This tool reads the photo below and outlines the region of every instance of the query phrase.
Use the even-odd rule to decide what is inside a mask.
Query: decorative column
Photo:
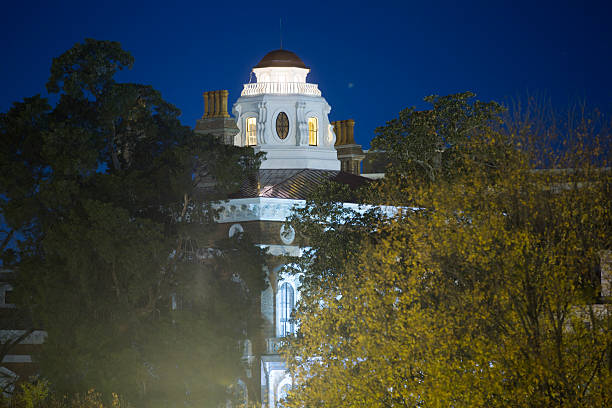
[[[258,102],[257,106],[258,108],[258,113],[256,130],[257,140],[257,145],[265,144],[268,142],[266,137],[265,128],[266,121],[267,115],[267,102]]]
[[[342,143],[342,136],[341,123],[342,122],[338,121],[333,122],[333,123],[336,136],[336,141],[335,145],[341,145]]]
[[[355,121],[352,119],[348,119],[350,120],[346,120],[347,132],[346,131],[345,143],[343,144],[355,144],[354,135],[354,127]]]
[[[228,90],[221,90],[221,116],[226,118],[229,117],[229,112],[228,114],[227,107],[228,97],[229,93]]]
[[[298,101],[296,104],[296,118],[297,124],[296,141],[296,145],[308,145],[308,125],[305,112],[306,108],[306,103],[302,101]]]
[[[209,117],[208,116],[208,112],[209,108],[208,107],[209,103],[208,96],[208,92],[204,92],[203,94],[204,104],[204,113],[202,117],[203,118]]]
[[[208,117],[212,117],[213,116],[214,104],[214,93],[213,91],[209,91],[208,94],[208,109],[207,113]]]
[[[214,97],[214,109],[213,116],[215,117],[219,117],[220,115],[221,98],[220,91],[213,91]]]

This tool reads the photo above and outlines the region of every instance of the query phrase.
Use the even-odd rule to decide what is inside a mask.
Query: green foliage
[[[393,171],[390,177],[373,185],[366,194],[377,202],[394,202],[396,214],[389,219],[376,209],[353,211],[326,200],[311,201],[294,215],[292,224],[309,247],[305,258],[296,260],[294,272],[302,275],[301,299],[296,318],[300,326],[297,335],[289,339],[283,349],[295,382],[285,407],[388,407],[401,406],[424,407],[603,407],[612,404],[612,308],[598,298],[599,288],[592,278],[602,250],[609,251],[612,220],[609,203],[612,173],[592,160],[592,152],[577,143],[560,157],[549,157],[547,163],[574,163],[573,169],[534,170],[536,152],[523,144],[520,149],[510,149],[511,143],[526,140],[511,134],[500,138],[496,128],[481,127],[478,133],[479,152],[491,152],[483,157],[467,145],[455,145],[452,162],[461,164],[461,172],[427,181],[414,175],[409,152],[404,174]],[[447,124],[456,118],[451,108],[436,120]]]
[[[499,148],[499,144],[492,146],[480,143],[481,136],[484,131],[490,132],[492,123],[499,121],[499,116],[503,109],[500,105],[494,102],[472,101],[475,95],[469,92],[445,96],[429,95],[424,100],[432,105],[432,110],[418,111],[414,108],[408,108],[401,111],[399,117],[376,129],[376,136],[372,142],[372,149],[384,151],[390,161],[388,172],[401,174],[427,182],[434,182],[440,179],[451,179],[464,172],[464,159],[479,160],[484,164],[494,165],[494,156],[488,147]]]
[[[49,395],[49,391],[47,382],[40,382],[38,383],[24,383],[20,385],[21,388],[20,393],[18,396],[18,400],[23,404],[24,408],[34,408],[41,405],[41,404]]]
[[[9,398],[0,398],[0,407],[5,408],[107,408],[130,408],[129,404],[116,394],[112,392],[112,398],[109,404],[106,404],[101,395],[101,394],[92,389],[82,394],[77,394],[70,397],[66,395],[62,396],[57,395],[52,392],[48,381],[37,381],[21,383],[18,390]]]
[[[25,99],[0,116],[1,151],[0,201],[7,226],[21,237],[14,249],[3,251],[3,264],[17,271],[16,289],[22,310],[30,311],[35,327],[45,328],[49,336],[37,358],[44,376],[52,381],[54,392],[75,394],[95,388],[107,402],[115,391],[136,405],[153,407],[189,404],[213,406],[226,399],[228,386],[244,372],[237,343],[244,338],[246,328],[258,325],[254,314],[249,311],[264,284],[262,251],[252,245],[247,237],[215,243],[212,200],[219,200],[235,189],[244,174],[257,169],[258,159],[251,150],[224,145],[212,137],[197,135],[178,121],[180,110],[163,100],[160,93],[149,86],[115,82],[114,73],[133,64],[133,58],[116,42],[88,40],[54,59],[47,88],[60,96],[55,106],[38,96]],[[200,181],[214,181],[214,188],[199,188]]]
[[[47,90],[51,93],[58,93],[62,90],[65,95],[78,99],[86,97],[86,92],[95,97],[99,97],[105,91],[107,86],[114,82],[114,76],[118,70],[133,67],[134,58],[130,54],[122,49],[120,43],[109,41],[101,41],[87,38],[83,44],[77,43],[69,50],[60,56],[53,59],[50,78],[47,84]]]

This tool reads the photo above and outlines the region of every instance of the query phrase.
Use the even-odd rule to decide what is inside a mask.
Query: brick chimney
[[[354,138],[354,128],[355,122],[352,118],[347,120],[336,121],[331,123],[334,129],[336,137],[335,147],[337,151],[337,156],[341,163],[341,170],[347,172],[357,175],[361,175],[361,161],[365,158],[361,145],[356,144]]]
[[[215,91],[208,91],[203,93],[204,107],[204,112],[202,118],[197,120],[195,128],[196,133],[204,135],[212,135],[221,139],[226,144],[232,145],[234,136],[239,132],[234,119],[230,116],[227,109],[229,91],[225,90],[217,90]]]

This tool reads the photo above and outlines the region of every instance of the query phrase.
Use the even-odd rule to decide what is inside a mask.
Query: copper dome
[[[270,52],[265,55],[261,60],[254,68],[279,67],[295,67],[299,68],[308,69],[308,68],[300,58],[294,53],[290,51],[282,49],[278,49]]]

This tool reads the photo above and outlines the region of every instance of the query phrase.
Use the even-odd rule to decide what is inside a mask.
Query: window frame
[[[277,312],[278,314],[278,329],[277,331],[278,337],[284,337],[295,332],[295,323],[293,320],[292,315],[295,307],[296,293],[295,289],[292,284],[284,280],[279,287],[278,292]]]
[[[276,134],[279,139],[284,141],[288,138],[290,131],[291,126],[289,117],[286,112],[281,111],[276,114],[275,125]]]
[[[308,141],[310,146],[318,146],[318,118],[315,116],[311,117],[308,117]],[[315,125],[311,126],[311,123]],[[314,139],[314,144],[313,142]]]
[[[257,146],[257,118],[253,116],[248,116],[245,121],[245,142],[246,146]]]

